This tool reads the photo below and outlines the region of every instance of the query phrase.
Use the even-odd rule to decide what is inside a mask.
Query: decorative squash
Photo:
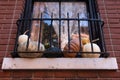
[[[69,48],[69,44],[66,45],[64,48],[64,51],[70,51],[71,53],[68,52],[68,53],[63,53],[64,54],[64,57],[71,57],[72,58],[76,57],[78,51],[79,52],[81,48],[82,49],[82,43],[81,43],[81,47],[79,42],[79,39],[76,38],[76,39],[74,39],[70,41],[70,48]],[[71,49],[69,50],[69,49]],[[72,53],[73,52],[73,53]]]
[[[82,33],[80,35],[83,46],[84,45],[88,43],[90,43],[89,36],[88,34]],[[79,38],[79,34],[78,33],[76,34],[72,34],[72,39],[76,39],[77,38],[78,39]]]
[[[59,48],[55,47],[51,47],[47,49],[44,51],[44,57],[50,57],[48,58],[58,57],[62,57],[63,56],[62,52]]]
[[[92,52],[92,48],[91,43],[88,43],[84,45],[83,48],[83,52],[87,52],[85,53],[82,53],[81,55],[82,57],[91,58],[97,58],[101,55],[98,53],[92,53]],[[98,45],[94,43],[92,43],[93,46],[93,52],[101,52],[101,51]],[[86,53],[89,52],[91,52],[91,53]]]
[[[90,42],[89,38],[81,38],[82,44],[84,45],[88,43],[90,43]]]
[[[82,32],[81,37],[81,38],[83,45],[84,45],[88,43],[90,43],[89,36],[88,34],[83,34]]]
[[[28,36],[26,35],[25,35],[28,31],[28,30],[23,33],[25,34],[20,35],[18,38],[18,44],[25,42],[28,40]]]
[[[31,41],[29,41],[28,49],[26,49],[27,47],[27,41],[19,44],[18,49],[18,51],[21,52],[17,54],[21,57],[40,57],[44,54],[42,53],[36,53],[33,51],[38,51],[38,42],[34,41],[29,40]],[[41,43],[40,44],[39,51],[44,51],[45,49],[44,45]],[[23,53],[22,54],[22,52],[23,52]],[[25,52],[27,53],[24,53]],[[33,54],[33,52],[34,52],[34,53]]]

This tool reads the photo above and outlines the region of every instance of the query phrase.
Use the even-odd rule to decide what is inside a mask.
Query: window
[[[4,58],[3,60],[2,69],[5,70],[18,70],[23,69],[27,70],[32,69],[30,70],[47,69],[71,69],[75,70],[79,69],[86,70],[98,70],[102,69],[103,70],[117,70],[118,68],[116,58],[105,58],[104,57],[108,57],[109,55],[106,51],[104,40],[104,37],[102,29],[103,29],[104,22],[100,19],[99,14],[95,0],[57,0],[26,0],[24,10],[20,18],[17,22],[18,29],[16,39],[14,50],[11,54],[13,58]],[[47,57],[53,57],[52,59]],[[103,58],[97,58],[99,57],[103,57]],[[16,58],[19,57],[21,58]]]
[[[95,0],[66,0],[58,0],[60,1],[54,0],[26,0],[25,7],[20,19],[17,21],[18,31],[16,39],[15,47],[13,53],[11,53],[12,57],[75,57],[108,57],[108,53],[106,53],[106,50],[104,41],[104,37],[102,29],[104,23],[100,18],[98,10],[96,5]]]

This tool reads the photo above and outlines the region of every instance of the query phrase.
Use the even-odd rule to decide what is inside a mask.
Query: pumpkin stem
[[[92,40],[92,42],[95,42],[99,40],[99,38]]]
[[[27,30],[22,34],[26,34],[29,30]]]

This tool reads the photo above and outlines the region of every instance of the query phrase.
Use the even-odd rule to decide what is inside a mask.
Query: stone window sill
[[[3,59],[2,70],[22,70],[20,69],[29,70],[35,70],[50,69],[67,69],[65,70],[69,69],[78,70],[76,69],[87,70],[117,70],[118,68],[118,67],[117,63],[116,58],[5,58]]]

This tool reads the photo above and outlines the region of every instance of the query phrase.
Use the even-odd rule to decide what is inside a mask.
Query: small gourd
[[[28,40],[28,36],[26,34],[28,31],[28,30],[24,32],[24,34],[20,35],[18,38],[18,44],[25,42]]]
[[[81,37],[82,44],[84,45],[90,42],[89,37],[89,35],[84,33],[81,33],[79,37],[79,35],[78,33],[76,34],[72,34],[72,39],[76,39],[76,38],[80,39],[78,38]]]
[[[92,53],[92,48],[91,43],[88,43],[84,45],[83,48],[83,52],[86,52],[86,53],[83,53],[81,55],[82,57],[87,58],[97,58],[101,55],[98,53]],[[101,52],[100,48],[97,44],[93,43],[92,42],[93,48],[93,52]],[[89,53],[87,53],[87,52],[91,52]]]
[[[81,38],[82,44],[84,45],[88,43],[90,43],[90,42],[89,38]]]
[[[84,45],[88,43],[90,43],[89,35],[87,34],[83,34],[82,32],[81,36],[82,44]]]
[[[64,54],[64,57],[70,57],[70,58],[73,58],[76,57],[78,51],[79,52],[81,48],[82,49],[82,46],[83,46],[81,42],[81,47],[79,42],[79,39],[77,38],[70,41],[70,48],[69,48],[69,44],[66,45],[64,48],[64,51],[70,51],[71,53],[68,52],[68,53],[63,53]],[[69,50],[70,49],[70,50]],[[72,52],[73,52],[73,53]]]
[[[44,54],[42,53],[35,53],[35,51],[38,51],[38,42],[34,41],[31,41],[30,39],[27,51],[26,50],[27,45],[27,41],[19,44],[18,49],[18,51],[21,53],[18,53],[20,57],[40,57]],[[40,44],[39,51],[44,51],[45,49],[44,45],[41,43]],[[23,53],[26,52],[28,53]],[[31,52],[32,52],[32,53],[31,54]],[[33,54],[33,52],[34,52],[34,53]]]

